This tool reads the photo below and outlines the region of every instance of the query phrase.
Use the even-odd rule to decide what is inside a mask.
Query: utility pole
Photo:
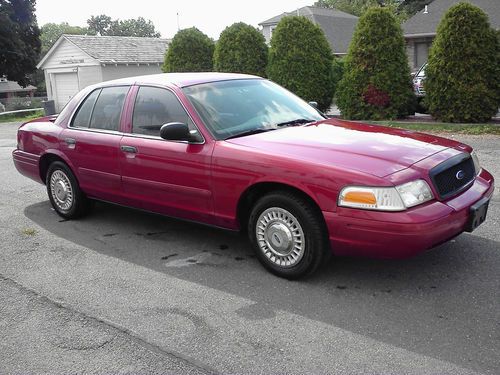
[[[180,31],[179,15],[179,12],[177,12],[177,23],[178,31]]]

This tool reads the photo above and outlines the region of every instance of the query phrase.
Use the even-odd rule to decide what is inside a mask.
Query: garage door
[[[70,72],[72,73],[60,73],[54,74],[55,92],[55,99],[56,111],[60,111],[79,90],[78,85],[78,78],[76,73]]]

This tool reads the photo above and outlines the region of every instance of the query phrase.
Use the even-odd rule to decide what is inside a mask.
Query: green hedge
[[[179,31],[174,37],[168,47],[164,63],[162,69],[165,72],[196,72],[213,71],[214,41],[195,27]]]
[[[268,57],[268,48],[266,44],[264,36],[254,27],[243,23],[235,23],[224,30],[221,34],[215,48],[214,59],[214,67],[216,71],[225,72],[243,73],[261,76],[265,76]]]
[[[317,101],[320,109],[325,111],[331,104],[333,95],[331,79],[332,59],[332,52],[329,44],[321,28],[304,17],[293,16],[283,18],[274,29],[269,52],[268,77],[272,80],[293,92],[307,101]]]
[[[499,44],[497,36],[490,26],[486,14],[479,8],[468,3],[459,3],[448,10],[439,24],[436,37],[430,51],[425,81],[426,97],[425,101],[432,116],[440,121],[449,122],[483,122],[487,121],[496,114],[500,103],[500,73]]]
[[[415,103],[404,39],[402,30],[398,22],[390,10],[384,8],[376,7],[366,11],[359,20],[345,60],[345,67],[343,77],[338,86],[336,102],[344,118],[352,119],[368,119],[373,120],[392,119],[406,116],[414,113]]]

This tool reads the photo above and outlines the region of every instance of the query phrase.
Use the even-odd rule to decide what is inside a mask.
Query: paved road
[[[15,125],[0,124],[0,229],[0,373],[221,373],[454,374],[500,374],[500,195],[498,189],[491,205],[488,221],[473,234],[464,234],[432,251],[409,260],[399,261],[380,261],[343,258],[333,260],[314,277],[294,283],[274,277],[258,264],[244,238],[239,235],[105,204],[98,204],[92,215],[80,221],[62,221],[51,209],[43,187],[19,175],[13,167],[10,154],[15,145]],[[486,137],[460,137],[476,147],[484,165],[500,179],[500,138]]]

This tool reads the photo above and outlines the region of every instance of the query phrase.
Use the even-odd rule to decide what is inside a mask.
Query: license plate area
[[[468,232],[472,232],[485,221],[487,214],[490,198],[483,198],[470,207],[469,221],[465,229]]]

